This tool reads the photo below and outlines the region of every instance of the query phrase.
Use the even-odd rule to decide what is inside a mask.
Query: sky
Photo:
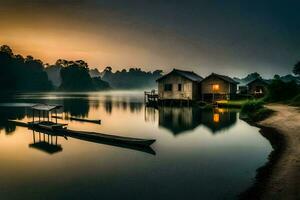
[[[132,67],[140,67],[145,70],[161,69],[167,72],[175,68],[190,70],[205,76],[213,72],[233,76],[243,76],[255,71],[266,77],[271,77],[275,74],[285,75],[291,72],[294,65],[300,58],[300,1],[296,0],[279,1],[275,0],[242,0],[238,1],[234,0],[223,1],[219,0],[196,1],[162,0],[56,0],[0,0],[0,44],[7,44],[17,53],[24,55],[31,55],[42,60],[46,63],[53,63],[58,59],[76,60],[81,59],[86,61],[91,68],[97,68],[102,71],[106,66],[110,66],[115,70]]]

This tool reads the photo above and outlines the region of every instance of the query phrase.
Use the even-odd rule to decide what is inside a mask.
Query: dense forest
[[[239,85],[245,85],[250,82],[258,78],[259,78],[263,79],[269,83],[270,83],[274,80],[279,80],[285,83],[294,82],[300,85],[300,80],[299,76],[294,76],[290,74],[283,76],[275,75],[274,78],[270,79],[265,79],[258,73],[256,72],[248,74],[246,77],[242,78],[240,78],[234,77],[233,79],[238,82],[239,82]],[[294,70],[294,74],[296,74]]]
[[[69,85],[71,78],[77,79],[81,73],[81,82],[88,78],[87,76],[91,77],[96,84],[98,89],[105,89],[109,88],[114,89],[136,89],[155,88],[157,79],[162,76],[162,71],[158,70],[151,72],[147,72],[143,71],[139,68],[130,68],[127,72],[126,68],[120,71],[113,72],[111,67],[107,67],[101,72],[96,68],[91,70],[83,60],[75,61],[58,60],[54,65],[48,65],[45,70],[48,74],[49,78],[54,86],[58,88],[66,90],[69,89],[65,84]],[[67,73],[72,73],[72,77],[66,77],[66,65],[69,66]],[[94,88],[94,86],[88,86],[90,81],[85,80],[84,84],[89,87]],[[78,73],[73,72],[75,68],[78,69]],[[78,88],[82,87],[83,83],[80,85],[78,85]],[[77,88],[76,84],[73,86]],[[74,65],[78,67],[74,68]]]
[[[112,88],[123,89],[136,89],[155,88],[156,86],[156,80],[163,75],[161,70],[156,70],[152,72],[147,72],[143,71],[139,68],[131,68],[127,71],[128,70],[124,69],[120,71],[113,72],[111,67],[106,67],[104,71],[101,74],[103,80],[109,82]]]
[[[109,83],[105,82],[99,77],[91,77],[89,73],[89,68],[87,63],[83,60],[71,61],[60,59],[53,65],[49,65],[44,69],[48,74],[49,79],[51,80],[52,84],[60,90],[67,91],[88,91],[103,90],[110,89]]]
[[[28,56],[25,58],[20,55],[15,55],[10,47],[6,45],[0,46],[0,87],[1,91],[39,91],[48,90],[52,89],[52,85],[48,78],[47,74],[44,70],[44,66],[42,61],[34,58],[32,56]]]

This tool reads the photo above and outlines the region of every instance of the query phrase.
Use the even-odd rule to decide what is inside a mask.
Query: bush
[[[274,111],[271,110],[263,107],[264,108],[259,109],[256,111],[250,114],[250,117],[252,121],[256,122],[261,121],[265,119],[271,115]]]
[[[245,119],[245,120],[253,122],[257,122],[265,119],[271,115],[274,111],[271,110],[266,108],[263,106],[264,102],[265,101],[259,100],[255,100],[257,101],[250,101],[244,104],[241,111],[241,118]]]
[[[243,113],[249,113],[254,112],[262,108],[263,108],[263,103],[265,103],[261,100],[251,100],[253,101],[249,101],[244,104],[243,105],[241,111]]]
[[[290,103],[291,106],[296,106],[300,107],[300,94],[298,95],[291,100]]]
[[[268,92],[269,90],[267,100],[273,102],[280,101],[284,101],[289,100],[298,95],[300,91],[300,87],[297,85],[295,81],[285,82],[279,79],[274,79],[270,85],[269,84]]]

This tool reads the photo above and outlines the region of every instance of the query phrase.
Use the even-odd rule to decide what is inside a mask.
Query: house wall
[[[232,93],[229,91],[234,90],[233,92],[236,92],[236,86],[235,88],[229,83],[225,81],[224,80],[214,76],[212,76],[206,79],[201,82],[201,90],[202,94],[210,94],[214,93],[225,94]],[[219,86],[219,90],[217,91],[213,91],[213,84],[218,84]]]
[[[232,99],[235,95],[237,91],[237,85],[232,83],[230,83],[216,76],[211,76],[201,82],[201,99],[204,101],[210,101],[228,99]],[[219,89],[216,91],[213,90],[213,86],[214,84],[218,84],[219,85]]]
[[[262,87],[263,93],[264,95],[267,91],[267,85],[264,83],[259,81],[255,81],[257,82],[254,82],[248,85],[248,93],[250,94],[254,94],[256,89],[256,87]]]
[[[197,89],[195,89],[195,85],[192,81],[180,76],[173,74],[170,75],[163,79],[158,82],[158,91],[159,99],[166,99],[185,100],[195,100],[196,96],[198,96],[194,93],[197,92]],[[164,85],[167,84],[172,84],[172,91],[164,91]],[[182,90],[180,91],[178,91],[178,84],[182,84]]]

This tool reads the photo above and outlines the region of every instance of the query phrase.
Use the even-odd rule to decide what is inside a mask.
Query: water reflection
[[[218,109],[205,111],[197,108],[145,108],[143,104],[143,93],[119,93],[90,93],[80,94],[76,93],[28,94],[18,95],[11,99],[0,99],[3,103],[17,103],[17,104],[0,108],[0,150],[2,157],[0,184],[7,186],[2,190],[1,197],[6,200],[14,194],[17,200],[21,196],[25,199],[43,199],[46,195],[50,199],[90,199],[101,196],[105,199],[152,199],[156,196],[163,196],[167,199],[232,199],[251,184],[256,169],[264,164],[271,149],[269,143],[258,133],[258,129],[249,125],[238,119],[238,115],[235,111]],[[80,130],[143,138],[153,138],[158,141],[152,146],[158,155],[152,156],[147,153],[156,154],[151,149],[146,153],[111,144],[85,140],[68,136],[68,140],[64,139],[63,135],[52,136],[52,140],[47,134],[35,132],[23,127],[16,127],[12,124],[7,123],[7,119],[17,119],[25,122],[30,120],[31,112],[24,107],[37,103],[60,104],[64,105],[64,111],[59,122],[65,122],[69,124],[69,129]],[[65,120],[64,113],[90,119],[102,119],[101,125],[82,122]],[[35,191],[35,187],[41,184],[45,186]],[[182,134],[180,138],[173,135]]]
[[[33,134],[32,132],[33,138],[33,143],[29,144],[29,148],[33,148],[46,153],[49,154],[54,154],[62,151],[63,149],[61,145],[59,144],[58,143],[58,137],[59,136],[50,134],[39,132],[37,132],[33,130]]]
[[[6,134],[10,134],[14,132],[16,128],[17,127],[13,124],[8,122],[8,119],[16,119],[20,120],[24,118],[26,115],[26,110],[25,108],[13,107],[0,107],[0,130],[2,130],[4,129]]]
[[[237,112],[232,110],[218,108],[218,109],[205,110],[195,107],[160,107],[157,109],[158,115],[158,120],[159,126],[167,129],[175,135],[181,134],[194,129],[201,125],[207,127],[212,133],[216,133],[229,128],[234,125],[237,121]],[[157,116],[156,112],[154,108],[149,108],[147,107],[145,111],[145,121],[157,121]]]
[[[164,107],[160,107],[158,108],[159,116],[159,126],[166,128],[171,131],[174,135],[177,135],[182,133],[186,131],[192,130],[199,126],[201,124],[202,118],[202,112],[199,108],[185,107],[180,108]]]
[[[212,133],[217,133],[225,130],[228,129],[234,125],[237,121],[237,112],[233,110],[228,109],[216,108],[217,109],[209,110],[203,110],[202,113],[202,121],[203,125],[207,127]]]
[[[72,116],[79,117],[87,117],[89,112],[90,107],[88,97],[87,95],[83,95],[79,97],[81,98],[68,98],[63,100],[64,111]]]

